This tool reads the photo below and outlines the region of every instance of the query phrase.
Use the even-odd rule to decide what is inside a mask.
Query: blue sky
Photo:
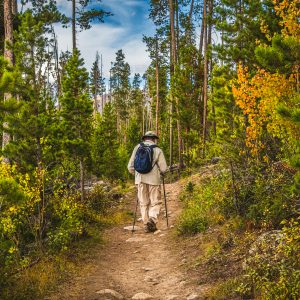
[[[78,37],[77,44],[85,60],[87,69],[89,70],[95,58],[96,51],[103,55],[104,75],[107,79],[109,76],[110,63],[115,60],[115,54],[119,49],[123,49],[127,61],[130,65],[132,74],[137,73],[143,74],[150,62],[145,45],[142,41],[143,34],[151,36],[154,32],[154,24],[148,19],[149,9],[149,0],[102,0],[101,7],[105,10],[109,11],[115,15],[105,19],[105,23],[94,24],[90,30],[78,33]],[[59,48],[62,50],[72,49],[71,32],[71,28],[65,29],[57,25],[56,30],[58,37]],[[64,0],[57,0],[59,9],[68,15],[71,10],[71,2]]]

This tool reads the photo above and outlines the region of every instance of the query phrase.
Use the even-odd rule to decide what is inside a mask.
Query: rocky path
[[[183,267],[186,261],[184,253],[177,244],[174,235],[174,230],[172,225],[176,222],[176,218],[180,212],[180,204],[178,197],[181,188],[178,183],[166,185],[168,202],[170,228],[167,228],[165,218],[161,219],[158,225],[159,230],[155,233],[144,233],[143,230],[138,230],[133,234],[129,231],[124,230],[124,225],[108,230],[105,235],[106,243],[105,247],[97,251],[94,265],[88,273],[75,279],[61,293],[50,298],[51,300],[66,299],[99,300],[112,299],[146,299],[169,300],[174,299],[183,300],[202,299],[200,291],[196,284],[188,275]],[[141,228],[142,224],[136,223]]]

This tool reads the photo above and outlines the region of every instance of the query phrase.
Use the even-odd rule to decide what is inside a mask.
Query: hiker
[[[144,225],[144,231],[147,233],[157,231],[157,224],[161,206],[161,187],[160,174],[166,173],[167,167],[165,157],[162,150],[157,145],[158,137],[154,131],[148,131],[142,138],[143,142],[137,145],[134,149],[128,164],[128,169],[131,174],[135,174],[135,183],[138,189],[138,196],[142,218]],[[148,161],[152,161],[150,165]],[[151,159],[151,154],[154,157]]]

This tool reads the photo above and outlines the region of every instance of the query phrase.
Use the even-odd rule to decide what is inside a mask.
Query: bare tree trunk
[[[210,21],[208,29],[208,44],[211,48],[212,42],[212,22],[211,22],[213,14],[213,7],[214,5],[213,0],[210,0],[209,3],[209,11]],[[211,87],[211,90],[212,111],[213,117],[213,132],[216,137],[216,119],[215,108],[213,100],[213,91]],[[209,69],[210,76],[212,76],[213,64],[212,56],[210,56]]]
[[[15,16],[18,12],[17,0],[12,0],[12,4],[11,7],[13,16],[14,14]]]
[[[93,113],[94,121],[96,119],[97,111],[97,105],[98,107],[97,103],[98,101],[97,100],[97,96],[98,95],[94,94],[94,100],[93,107],[94,105]]]
[[[158,42],[156,39],[156,127],[156,134],[159,134],[159,69],[158,52]]]
[[[10,65],[13,65],[13,59],[14,61],[13,52],[11,46],[13,45],[13,3],[16,4],[14,0],[4,0],[4,27],[5,37],[4,54],[4,58],[8,61]],[[5,127],[6,129],[8,125],[5,121],[3,125],[4,129],[2,139],[2,151],[6,146],[9,142],[10,142],[11,138],[8,132],[5,131]],[[4,101],[6,101],[11,98],[11,94],[9,93],[4,93]],[[18,10],[17,9],[15,5],[14,10]],[[5,162],[8,159],[4,159]]]
[[[198,101],[199,109],[198,111],[199,115],[199,136],[202,134],[203,130],[203,109],[202,105],[203,101],[203,83],[204,82],[200,82],[199,85],[199,91],[200,89]],[[202,67],[203,60],[202,57],[203,48],[204,34],[204,22],[203,13],[205,12],[202,12],[202,17],[201,28],[199,46],[199,58],[200,78],[204,76],[203,74]],[[202,87],[201,84],[201,83],[202,83]]]
[[[173,0],[169,0],[169,8],[170,20],[171,42],[171,100],[173,103],[174,95],[173,97],[174,85],[174,77],[176,68],[175,67],[177,60],[176,38],[175,31],[175,16],[174,5]],[[176,103],[177,122],[178,142],[178,151],[179,165],[180,169],[183,165],[182,156],[182,149],[181,128],[180,120],[179,107],[179,102],[178,98],[175,99]]]
[[[56,75],[57,83],[57,90],[58,98],[57,96],[58,106],[58,110],[60,110],[60,100],[59,100],[61,93],[61,76],[59,66],[59,60],[58,47],[57,38],[55,34],[54,29],[51,30],[53,30],[54,42],[54,50],[53,48],[54,54],[54,66]]]
[[[76,45],[76,0],[72,0],[72,38],[73,48],[73,52],[74,52],[77,46]]]
[[[102,81],[103,79],[103,62],[102,53],[101,55],[100,62],[101,66],[100,64],[101,68],[100,66],[101,82],[101,113],[103,116],[104,108],[104,104],[103,89]]]
[[[203,48],[204,32],[204,18],[202,17],[201,29],[200,38],[199,46],[200,60],[202,60],[202,52]],[[203,12],[203,17],[204,15],[204,11]],[[203,9],[204,10],[204,6]]]
[[[192,24],[192,19],[191,21],[194,7],[194,0],[191,1],[191,2],[189,14],[189,19]]]
[[[171,87],[170,100],[171,100],[170,104],[170,108],[169,115],[170,113],[169,126],[169,165],[172,166],[173,164],[173,106],[172,85],[172,79],[174,71],[174,64],[175,62],[174,58],[176,55],[175,43],[174,22],[173,0],[168,0],[170,13],[170,28],[171,32],[170,51],[170,65],[171,83]]]
[[[175,6],[173,6],[174,11],[174,15],[176,18],[176,25],[174,26],[175,36],[176,37],[175,40],[176,45],[175,52],[176,61],[174,62],[176,63],[178,62],[178,58],[179,40],[179,29],[180,25],[179,18],[179,7],[178,0],[175,0]]]
[[[207,38],[207,0],[204,0],[203,14],[204,34],[204,74],[203,81],[204,79],[203,86],[203,131],[202,135],[203,141],[203,157],[205,157],[206,138],[207,130],[207,100],[208,74],[208,67]]]

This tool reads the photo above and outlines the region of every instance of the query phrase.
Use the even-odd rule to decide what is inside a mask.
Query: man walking
[[[142,138],[143,142],[137,145],[134,149],[128,164],[128,169],[131,174],[135,174],[135,183],[138,188],[138,196],[143,223],[145,232],[153,232],[157,230],[156,224],[157,224],[161,206],[161,189],[160,174],[166,172],[167,168],[165,157],[162,150],[156,146],[159,137],[153,131],[148,131]],[[150,166],[144,166],[148,164]]]

